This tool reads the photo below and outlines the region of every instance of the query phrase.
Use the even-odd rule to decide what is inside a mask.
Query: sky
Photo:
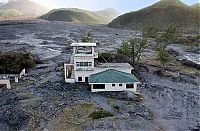
[[[117,10],[118,12],[122,14],[128,12],[138,10],[145,7],[149,6],[159,1],[160,0],[31,0],[37,2],[46,6],[48,6],[51,8],[78,8],[92,10],[101,10],[107,8],[113,8]],[[199,0],[180,0],[183,2],[189,5],[191,5],[195,3],[198,3]],[[0,1],[5,2],[9,1],[7,0],[0,0]]]

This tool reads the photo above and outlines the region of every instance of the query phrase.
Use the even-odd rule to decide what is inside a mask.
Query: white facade
[[[64,66],[65,80],[67,83],[84,82],[88,82],[90,75],[105,71],[109,69],[112,69],[127,73],[131,73],[131,72],[133,68],[127,63],[102,63],[95,66],[95,58],[98,58],[98,53],[96,53],[94,48],[96,45],[96,43],[74,43],[70,45],[73,47],[73,53],[71,59],[69,63],[65,63]],[[137,85],[138,83],[133,84],[133,88],[129,89],[126,88],[126,84],[128,83],[114,83],[115,85],[113,88],[113,83],[101,83],[105,85],[105,89],[94,89],[95,84],[90,83],[92,92],[107,91],[122,91],[126,90],[135,92],[137,88]]]
[[[133,88],[127,88],[127,84],[129,83],[105,83],[107,84],[103,83],[90,83],[91,85],[91,92],[95,92],[110,91],[129,91],[136,92],[137,88],[137,85],[140,83],[138,82],[133,84]],[[94,85],[97,85],[95,84],[105,85],[105,89],[94,89]]]
[[[8,80],[4,79],[6,80],[0,80],[0,85],[6,85],[7,89],[11,89],[11,87],[10,80],[6,79]]]

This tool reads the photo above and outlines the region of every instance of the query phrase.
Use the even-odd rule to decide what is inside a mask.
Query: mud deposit
[[[200,109],[199,104],[199,89],[198,85],[182,81],[178,82],[173,82],[171,78],[159,77],[152,73],[145,71],[139,71],[144,80],[138,90],[143,97],[143,101],[123,100],[99,94],[91,93],[86,85],[68,84],[64,82],[63,69],[63,63],[69,60],[71,52],[70,43],[79,41],[84,34],[90,31],[94,35],[93,42],[97,42],[97,51],[106,51],[113,50],[120,46],[120,43],[132,35],[136,35],[138,33],[127,30],[112,29],[102,25],[89,25],[75,24],[60,22],[41,22],[32,24],[14,25],[0,26],[0,47],[1,51],[26,51],[39,56],[44,62],[28,72],[28,74],[18,83],[12,83],[12,90],[1,88],[0,92],[0,130],[4,131],[11,130],[68,130],[123,130],[176,130],[199,129],[199,113]],[[114,117],[105,118],[98,120],[90,120],[89,113],[100,108],[114,113]]]

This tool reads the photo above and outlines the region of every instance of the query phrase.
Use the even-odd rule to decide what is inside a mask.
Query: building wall
[[[134,88],[130,89],[126,89],[126,83],[122,83],[122,86],[119,86],[120,83],[115,83],[115,85],[113,88],[112,83],[106,83],[105,85],[105,89],[93,89],[93,85],[95,85],[91,83],[90,86],[91,84],[91,91],[94,92],[110,91],[129,91],[136,92],[137,88],[137,84],[139,83],[134,83]],[[94,83],[97,84],[102,84],[100,83]]]
[[[76,64],[76,62],[92,62],[92,67],[89,67],[89,69],[94,68],[94,58],[92,57],[74,57],[74,63],[75,71],[77,69]],[[84,67],[79,67],[82,68]]]
[[[80,82],[85,82],[85,77],[89,77],[91,74],[95,74],[100,72],[105,71],[109,69],[114,69],[114,68],[94,68],[94,70],[90,71],[75,71],[75,81],[78,82],[79,82],[78,79],[78,77],[82,77],[82,81]],[[130,73],[131,71],[131,69],[117,68],[116,67],[115,70],[121,71],[126,73]]]
[[[10,80],[0,80],[0,84],[5,85],[6,85],[8,89],[11,89]]]
[[[80,82],[85,82],[85,77],[88,77],[89,79],[89,77],[92,73],[94,71],[75,71],[75,81],[78,82],[79,82],[78,79],[78,77],[82,77],[82,81]]]

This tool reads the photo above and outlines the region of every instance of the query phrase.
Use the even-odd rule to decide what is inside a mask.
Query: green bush
[[[113,106],[114,109],[119,110],[120,107],[117,105]]]
[[[7,52],[1,53],[0,51],[0,73],[3,74],[13,74],[21,72],[23,68],[29,69],[35,66],[36,64],[36,62],[32,55],[28,53],[16,52]]]
[[[113,113],[103,110],[99,110],[101,111],[96,111],[92,113],[91,113],[89,117],[93,119],[99,119],[107,117],[112,117],[115,115]]]

